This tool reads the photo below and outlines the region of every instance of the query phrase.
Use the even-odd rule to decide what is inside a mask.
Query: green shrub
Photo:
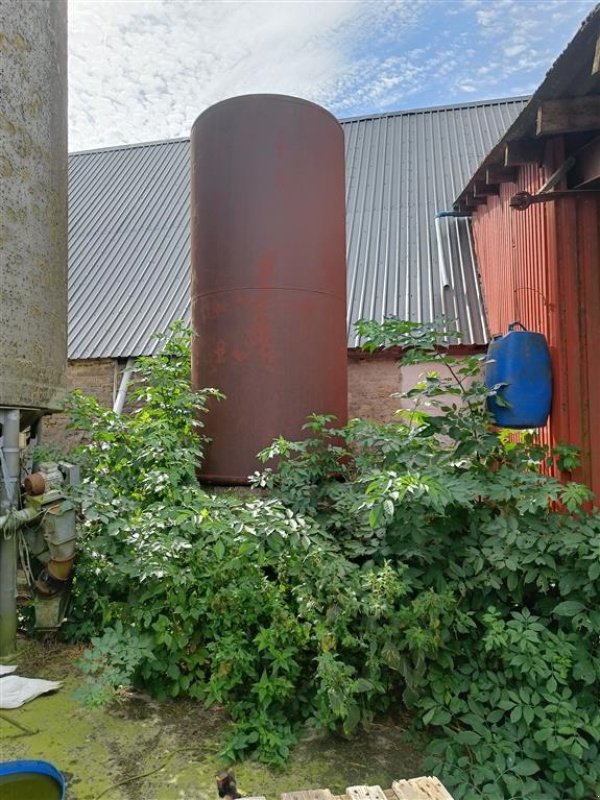
[[[137,415],[119,417],[80,397],[74,399],[76,424],[91,431],[83,496],[83,546],[78,568],[76,603],[69,630],[72,637],[97,637],[83,665],[94,679],[88,691],[89,702],[104,702],[116,686],[131,684],[147,688],[160,697],[182,694],[227,705],[235,726],[224,755],[231,759],[251,755],[282,764],[304,723],[350,732],[391,706],[405,705],[432,738],[427,768],[447,783],[457,800],[480,798],[595,798],[600,788],[599,636],[600,516],[588,510],[590,491],[575,483],[561,484],[539,471],[556,457],[575,467],[573,449],[548,454],[528,432],[517,439],[492,430],[484,402],[488,392],[478,380],[481,359],[453,360],[444,349],[445,330],[392,320],[381,326],[365,322],[360,329],[369,347],[401,345],[413,361],[433,360],[433,368],[408,395],[416,406],[387,425],[357,420],[337,431],[330,417],[311,416],[304,442],[275,441],[261,456],[269,465],[253,482],[269,494],[250,498],[205,492],[194,482],[203,442],[191,432],[213,392],[190,393],[185,335],[179,331],[159,357],[142,362],[142,405]],[[436,362],[448,372],[449,379],[436,372]]]
[[[391,320],[383,324],[361,323],[358,331],[367,337],[367,349],[391,344],[407,348],[407,361],[436,361],[451,376],[446,380],[434,369],[404,397],[415,399],[415,409],[403,412],[398,423],[382,425],[355,420],[343,431],[327,430],[326,420],[316,420],[320,434],[303,443],[276,442],[262,457],[280,456],[279,466],[257,478],[294,510],[302,498],[302,511],[320,521],[350,557],[378,567],[384,562],[403,575],[407,588],[405,608],[396,615],[397,629],[392,639],[398,674],[393,686],[402,688],[403,702],[434,735],[426,767],[444,780],[459,800],[477,798],[595,798],[600,791],[600,637],[600,515],[586,510],[592,494],[576,482],[563,485],[539,471],[558,457],[575,469],[573,448],[560,447],[553,455],[538,445],[530,432],[517,437],[492,430],[484,402],[488,392],[478,379],[482,364],[478,357],[455,360],[444,350],[445,329]],[[346,441],[345,484],[330,480],[330,435]],[[311,506],[301,492],[307,473],[311,476]],[[324,465],[321,482],[316,475],[319,462]]]

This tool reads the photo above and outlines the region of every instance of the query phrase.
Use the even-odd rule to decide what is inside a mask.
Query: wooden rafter
[[[475,197],[483,197],[485,198],[489,196],[498,195],[499,193],[499,184],[489,184],[485,182],[479,181],[475,181],[473,192]]]
[[[545,147],[545,143],[541,140],[537,139],[518,139],[518,140],[507,142],[505,149],[505,154],[504,163],[506,167],[517,166],[534,163],[540,165],[543,163]]]
[[[600,37],[599,35],[596,44],[595,51],[595,55],[593,61],[592,68],[591,72],[592,76],[596,75],[600,73]]]
[[[589,184],[600,180],[600,136],[598,136],[575,154],[575,165],[573,171],[573,176],[574,180],[572,186],[585,188]]]
[[[553,135],[600,129],[600,95],[590,95],[583,97],[564,98],[557,100],[548,100],[541,103],[537,111],[536,130],[536,136]]]
[[[491,164],[486,171],[486,184],[498,184],[510,182],[516,182],[518,175],[518,171],[516,167],[505,167],[499,164]]]
[[[476,196],[473,192],[469,192],[466,196],[466,202],[468,206],[474,208],[487,203],[487,196]]]

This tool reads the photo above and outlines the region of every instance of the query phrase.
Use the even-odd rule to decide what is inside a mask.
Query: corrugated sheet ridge
[[[342,121],[346,141],[347,185],[348,345],[355,346],[354,323],[362,317],[381,319],[391,314],[426,322],[451,310],[469,342],[485,342],[487,334],[467,222],[450,218],[440,225],[441,241],[452,286],[444,289],[437,249],[435,213],[450,206],[456,193],[526,103],[522,98],[361,117]],[[157,346],[151,335],[179,317],[189,318],[189,140],[181,139],[75,153],[70,158],[70,358],[123,357],[153,352]]]

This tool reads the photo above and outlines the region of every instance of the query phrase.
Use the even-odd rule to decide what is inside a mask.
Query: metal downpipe
[[[118,391],[113,408],[113,411],[117,413],[122,413],[125,403],[128,386],[130,382],[131,376],[135,368],[135,358],[129,358],[126,363],[126,365],[123,373]]]
[[[0,657],[6,657],[15,653],[17,620],[16,597],[17,542],[15,530],[1,530],[0,535]],[[5,515],[18,506],[20,467],[19,436],[20,428],[20,413],[17,409],[0,412],[0,419],[2,423],[2,451],[0,485],[0,512]]]
[[[435,228],[440,276],[443,289],[451,288],[450,280],[447,269],[440,226],[440,216],[436,215],[434,224]]]

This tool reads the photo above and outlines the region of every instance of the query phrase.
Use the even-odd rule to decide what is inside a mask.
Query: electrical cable
[[[18,540],[19,556],[22,568],[25,574],[30,591],[34,592],[35,580],[31,566],[29,550],[22,530],[19,528],[18,535]]]
[[[132,782],[143,779],[159,772],[167,766],[175,754],[183,752],[198,752],[199,748],[194,747],[192,748],[180,748],[172,751],[163,763],[158,767],[152,770],[129,777],[111,785],[104,790],[93,799],[98,800],[115,789]]]

